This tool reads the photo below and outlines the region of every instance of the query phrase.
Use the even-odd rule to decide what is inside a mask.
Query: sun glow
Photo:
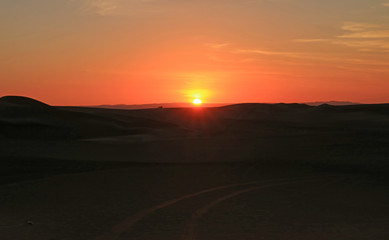
[[[202,104],[202,100],[198,98],[197,98],[193,100],[193,104],[198,105]]]

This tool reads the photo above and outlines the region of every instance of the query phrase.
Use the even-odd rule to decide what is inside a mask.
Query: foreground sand
[[[0,186],[0,231],[2,240],[21,239],[47,240],[54,239],[91,239],[95,240],[122,239],[142,239],[146,240],[169,239],[201,239],[205,240],[222,239],[353,239],[387,239],[389,235],[389,209],[387,205],[389,199],[387,182],[366,173],[314,170],[307,168],[268,166],[249,164],[150,165],[146,164],[126,168],[84,173],[63,175]],[[34,225],[29,225],[26,221],[32,221]]]
[[[19,97],[0,98],[0,240],[110,240],[117,239],[146,240],[256,240],[260,239],[295,240],[355,240],[364,239],[389,240],[389,183],[387,175],[389,171],[389,105],[323,106],[314,107],[301,104],[242,104],[217,108],[128,110],[66,107],[53,107],[31,99]]]

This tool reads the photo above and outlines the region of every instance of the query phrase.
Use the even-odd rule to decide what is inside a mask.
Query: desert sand
[[[311,106],[303,104],[238,104],[220,107],[173,108],[129,110],[79,107],[54,107],[29,98],[9,96],[0,99],[0,239],[42,240],[65,239],[90,239],[94,240],[131,239],[157,240],[162,239],[203,240],[234,239],[319,239],[389,239],[388,181],[389,161],[389,104],[335,106],[329,105]]]

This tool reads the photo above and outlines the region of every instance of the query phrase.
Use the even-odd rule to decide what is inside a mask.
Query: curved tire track
[[[187,199],[193,198],[204,194],[235,187],[253,185],[282,181],[302,179],[306,178],[282,178],[280,179],[271,179],[263,181],[257,181],[235,184],[223,185],[221,186],[207,189],[197,192],[185,195],[178,198],[172,199],[163,203],[142,211],[141,211],[134,215],[126,219],[120,223],[112,227],[112,233],[98,238],[95,240],[114,240],[119,238],[121,234],[129,230],[138,222],[157,211]],[[248,189],[253,189],[253,188],[257,189],[267,187],[271,187],[267,185],[265,186],[259,186]],[[279,183],[277,184],[287,184],[291,182],[285,183]],[[242,190],[237,192],[246,191],[246,190]],[[276,184],[271,185],[272,186]]]
[[[272,184],[261,186],[252,187],[237,191],[234,192],[223,196],[213,201],[199,209],[196,212],[191,218],[188,224],[184,234],[182,238],[182,240],[196,240],[196,236],[195,231],[197,227],[199,224],[199,220],[206,214],[214,207],[223,202],[227,200],[248,192],[250,192],[261,189],[266,188],[285,185],[302,182],[311,181],[315,181],[313,180],[301,180],[303,181],[298,181],[284,182]],[[331,180],[331,182],[333,181],[335,180]]]

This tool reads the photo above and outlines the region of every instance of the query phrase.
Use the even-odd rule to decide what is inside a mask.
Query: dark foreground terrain
[[[0,205],[1,239],[89,239],[98,240],[121,239],[151,240],[168,239],[202,239],[206,240],[221,239],[225,240],[246,239],[250,240],[263,239],[387,239],[389,235],[388,181],[384,178],[363,173],[315,170],[310,168],[287,166],[265,166],[250,164],[201,164],[189,165],[167,164],[138,164],[125,168],[83,173],[53,176],[37,180],[0,186],[1,201]]]
[[[169,239],[198,240],[316,239],[353,239],[389,239],[389,179],[389,105],[311,106],[300,104],[241,104],[215,108],[126,110],[71,107],[53,107],[31,99],[20,97],[2,97],[0,104],[0,239],[42,240],[67,239],[83,239],[103,240],[118,239],[150,240]]]

